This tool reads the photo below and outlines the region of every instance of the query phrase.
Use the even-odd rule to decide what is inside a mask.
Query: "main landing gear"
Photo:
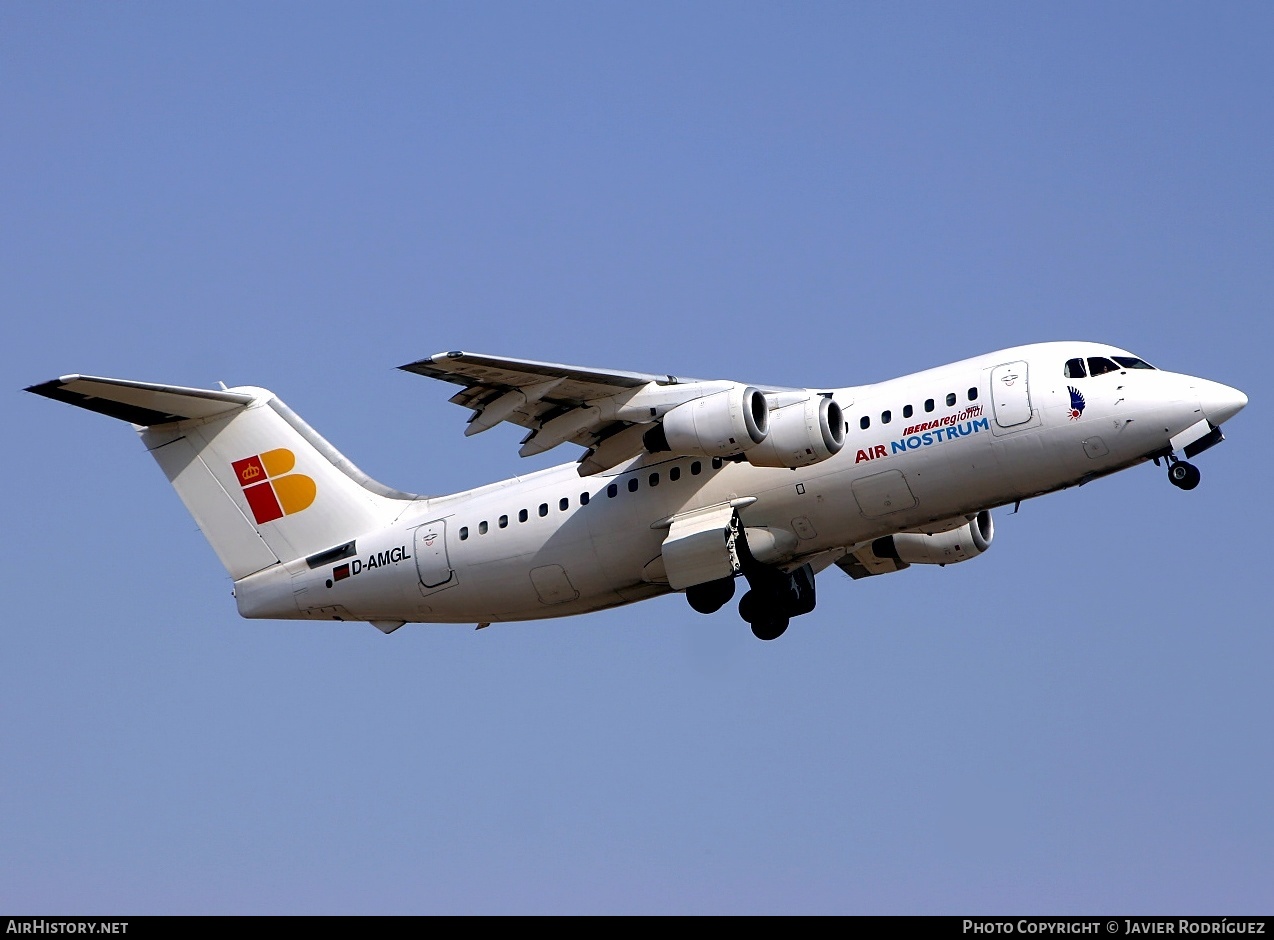
[[[814,576],[808,564],[788,574],[750,559],[743,569],[750,588],[740,600],[738,608],[741,618],[749,623],[755,636],[763,640],[772,640],[781,636],[788,627],[791,617],[810,612],[815,606]],[[708,614],[716,612],[732,598],[735,588],[733,577],[690,587],[686,593],[690,607],[701,613]]]
[[[739,614],[751,627],[753,634],[759,639],[766,641],[776,639],[784,633],[790,622],[790,615],[782,602],[781,596],[773,593],[759,593],[755,590],[749,590],[739,602]]]
[[[747,546],[745,537],[741,537],[738,545],[742,572],[750,587],[738,604],[739,615],[750,624],[753,634],[759,639],[768,641],[776,639],[784,633],[792,617],[811,612],[816,604],[814,572],[809,563],[789,573],[756,561]]]
[[[735,590],[734,577],[729,577],[693,586],[686,590],[687,601],[695,611],[705,614],[715,613],[733,597]]]
[[[1191,490],[1198,486],[1201,478],[1200,472],[1193,464],[1180,460],[1169,458],[1167,473],[1169,482],[1173,485],[1183,490]]]
[[[808,613],[815,608],[815,580],[812,566],[806,564],[790,572],[756,561],[748,548],[744,530],[740,527],[735,545],[740,573],[747,581],[749,588],[738,603],[739,615],[751,626],[753,634],[761,640],[775,640],[784,633],[792,617]],[[735,591],[735,577],[731,576],[692,586],[686,590],[687,601],[695,611],[706,614],[714,613],[731,600]]]

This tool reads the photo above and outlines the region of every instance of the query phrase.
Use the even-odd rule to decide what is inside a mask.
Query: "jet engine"
[[[876,539],[872,544],[871,552],[880,558],[891,558],[904,564],[932,564],[943,565],[964,561],[986,552],[993,539],[994,529],[991,513],[984,509],[973,519],[955,528],[933,534],[917,533],[901,533]]]
[[[754,466],[795,468],[807,466],[827,459],[841,450],[845,441],[844,421],[840,407],[829,397],[818,395],[806,395],[802,400],[776,407],[769,412],[769,432],[761,443],[747,452],[746,459]]]
[[[735,384],[726,389],[679,405],[667,412],[659,423],[644,434],[643,443],[648,453],[671,452],[712,457],[733,457],[750,450],[766,440],[768,428],[769,405],[764,395],[754,387]]]

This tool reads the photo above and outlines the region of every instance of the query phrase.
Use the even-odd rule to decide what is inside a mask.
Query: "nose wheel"
[[[1183,490],[1191,490],[1198,486],[1201,478],[1200,471],[1193,465],[1184,461],[1176,460],[1169,464],[1167,474],[1170,483]]]

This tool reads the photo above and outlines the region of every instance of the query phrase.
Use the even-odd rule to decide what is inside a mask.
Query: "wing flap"
[[[615,423],[590,440],[585,442],[575,441],[589,448],[579,460],[579,475],[589,476],[604,472],[642,452],[642,437],[648,428],[643,425],[626,426],[620,423]]]
[[[620,401],[651,387],[676,386],[699,381],[672,376],[602,369],[454,351],[441,353],[399,367],[405,371],[463,386],[449,401],[473,411],[465,432],[468,437],[507,421],[532,432],[522,441],[522,456],[544,452],[568,441],[592,450],[583,458],[595,474],[639,453],[640,439],[631,435],[622,444],[612,438],[629,424],[615,419],[614,411]],[[611,442],[601,455],[595,450],[601,441]]]
[[[532,430],[566,410],[652,385],[674,385],[689,381],[672,376],[620,371],[453,351],[434,355],[399,367],[405,371],[463,386],[449,401],[475,411],[478,428],[467,432],[473,434],[504,421]],[[519,401],[515,393],[521,393],[526,399]],[[489,419],[482,413],[492,411]]]
[[[471,387],[482,385],[492,388],[508,389],[541,384],[553,379],[566,379],[560,393],[568,399],[583,400],[613,394],[622,388],[638,388],[652,382],[663,385],[689,381],[672,376],[599,369],[561,364],[452,351],[434,355],[400,367],[405,371]]]
[[[666,412],[686,402],[733,386],[739,383],[683,378],[671,375],[619,371],[455,351],[440,353],[400,366],[401,370],[462,386],[449,400],[473,412],[465,432],[467,437],[506,421],[530,431],[521,441],[521,456],[537,455],[569,441],[588,450],[580,460],[580,475],[601,473],[643,452],[641,428],[661,419]],[[802,391],[774,388],[768,394]]]

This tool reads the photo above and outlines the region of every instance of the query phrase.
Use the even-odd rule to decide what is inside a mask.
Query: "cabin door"
[[[414,542],[416,563],[422,588],[428,590],[442,587],[452,580],[454,573],[448,561],[446,549],[446,520],[436,520],[422,525],[416,529]]]
[[[1033,415],[1028,382],[1028,363],[1023,360],[996,366],[991,373],[991,391],[995,421],[1000,428],[1012,428],[1030,422]]]

